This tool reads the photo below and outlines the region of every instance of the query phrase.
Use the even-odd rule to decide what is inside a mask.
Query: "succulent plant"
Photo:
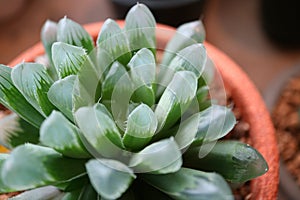
[[[202,23],[197,21],[182,25],[167,45],[161,63],[157,63],[157,55],[163,51],[156,49],[155,20],[149,9],[144,4],[136,4],[127,14],[124,28],[120,28],[117,22],[111,19],[105,21],[94,45],[93,38],[77,23],[65,17],[58,22],[47,21],[42,29],[41,36],[45,49],[47,63],[31,63],[23,62],[12,68],[0,64],[0,102],[14,113],[1,120],[0,143],[10,150],[10,154],[0,154],[0,192],[26,191],[12,199],[154,199],[233,199],[230,183],[239,184],[261,175],[267,171],[267,165],[260,153],[250,146],[237,141],[225,140],[217,141],[230,132],[237,122],[230,108],[216,104],[209,96],[209,85],[213,78],[212,62],[208,60],[203,42],[205,35]]]

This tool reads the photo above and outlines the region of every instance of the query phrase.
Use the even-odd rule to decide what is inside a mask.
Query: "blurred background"
[[[300,33],[299,22],[300,16],[299,7],[297,7],[297,0],[198,0],[140,0],[139,2],[146,2],[153,12],[158,22],[165,23],[175,27],[183,23],[191,20],[202,19],[206,28],[207,36],[207,40],[222,50],[243,68],[263,95],[271,91],[273,86],[278,82],[278,78],[288,70],[300,65]],[[40,30],[44,22],[48,19],[58,21],[61,17],[66,16],[82,24],[105,20],[107,18],[122,18],[130,6],[135,4],[136,0],[40,0],[0,0],[0,63],[7,64],[20,53],[40,40]]]

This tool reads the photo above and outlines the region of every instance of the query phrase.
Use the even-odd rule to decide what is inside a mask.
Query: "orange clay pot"
[[[244,120],[250,124],[250,136],[254,146],[265,158],[269,166],[269,171],[264,175],[251,181],[251,199],[256,200],[273,200],[277,199],[278,186],[279,180],[279,156],[274,128],[269,114],[262,98],[252,82],[237,64],[221,51],[206,41],[205,46],[209,56],[213,61],[220,72],[227,90],[231,93],[235,105],[241,109],[243,121]],[[44,54],[43,44],[39,43],[37,44],[20,55],[8,65],[12,67],[23,61],[31,62],[38,56]],[[157,49],[164,49],[164,48],[168,41],[175,32],[175,29],[165,25],[157,24]],[[103,23],[103,22],[85,25],[85,27],[95,40]],[[124,21],[118,21],[120,27],[124,26]]]

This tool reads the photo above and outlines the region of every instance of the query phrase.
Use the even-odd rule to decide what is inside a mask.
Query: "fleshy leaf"
[[[51,114],[43,123],[40,130],[40,141],[45,145],[52,148],[66,156],[74,158],[87,158],[91,157],[84,146],[80,139],[80,130],[70,122],[59,112],[53,111]]]
[[[47,96],[47,93],[50,87],[53,83],[53,81],[49,75],[48,75],[46,70],[43,65],[35,63],[21,63],[16,66],[12,69],[11,76],[12,80],[14,84],[27,100],[30,104],[44,116],[48,116],[55,107],[52,105]]]
[[[18,114],[24,119],[36,127],[39,127],[43,121],[44,120],[44,116],[43,116],[30,104],[28,102],[24,97],[14,85],[12,82],[11,77],[11,71],[12,69],[6,66],[0,64],[0,101],[4,106]]]
[[[43,187],[31,190],[26,191],[14,197],[8,199],[13,200],[27,200],[31,199],[46,200],[54,200],[59,197],[62,196],[62,192],[57,189],[56,187],[52,186],[45,186],[47,187]]]
[[[39,129],[29,123],[14,113],[11,114],[6,116],[0,119],[0,143],[9,149],[11,149],[17,146],[22,144],[29,143],[37,144],[39,141]]]
[[[57,41],[66,43],[80,47],[82,47],[86,49],[88,53],[91,52],[94,48],[94,46],[92,38],[88,33],[81,25],[66,17],[65,17],[60,20],[58,24],[57,37]]]
[[[143,174],[142,177],[147,182],[153,186],[164,192],[170,196],[175,199],[190,200],[205,200],[209,199],[228,200],[234,199],[230,189],[228,185],[224,179],[220,175],[213,173],[204,172],[186,168],[181,168],[178,172],[162,175]]]
[[[194,143],[198,143],[209,142],[219,139],[228,134],[233,128],[236,124],[236,119],[233,112],[228,107],[213,104],[213,105],[201,112],[197,114],[198,116],[196,120],[198,121],[198,128],[196,136],[195,141]]]
[[[97,46],[106,50],[111,54],[114,60],[118,60],[121,63],[126,66],[129,61],[131,57],[131,51],[129,46],[129,42],[126,36],[126,35],[115,21],[111,19],[107,19],[102,26],[101,30],[98,36],[97,42]]]
[[[105,157],[113,157],[118,155],[122,149],[123,145],[121,140],[121,136],[118,129],[115,124],[111,117],[101,110],[103,109],[99,107],[99,104],[96,104],[92,107],[83,107],[77,110],[75,114],[75,118],[78,125],[83,134],[83,136],[97,152],[101,155]]]
[[[60,80],[56,81],[50,88],[47,94],[48,97],[51,103],[54,105],[65,115],[72,121],[74,121],[73,116],[72,109],[73,111],[73,98],[72,93],[74,88],[74,84],[76,79],[76,75],[72,75]]]
[[[111,99],[112,94],[117,84],[121,84],[119,81],[120,79],[121,81],[123,76],[128,76],[125,68],[122,64],[117,61],[113,63],[111,67],[102,84],[102,99]],[[129,80],[129,77],[126,79]]]
[[[155,38],[155,30],[156,24],[155,19],[150,11],[144,4],[138,3],[130,9],[127,14],[125,20],[125,29],[129,40],[131,51],[137,51],[142,48],[147,48],[151,50],[151,51],[155,53],[155,47],[156,43]]]
[[[144,104],[141,104],[141,105],[134,109],[130,114],[128,118],[126,131],[124,136],[123,139],[124,146],[128,149],[135,151],[142,149],[147,143],[149,143],[157,128],[157,120],[154,113],[151,109],[151,108]]]
[[[71,179],[85,172],[84,165],[87,160],[79,159],[74,159],[63,157],[61,154],[50,148],[46,147],[39,146],[31,144],[26,144],[17,147],[11,152],[9,156],[4,163],[2,167],[1,176],[4,184],[18,191],[31,189],[36,187],[54,184]]]
[[[154,88],[156,69],[155,59],[154,56],[151,51],[145,48],[139,50],[132,58],[128,64],[128,66],[130,69],[129,73],[132,81],[134,85],[134,89],[135,91],[132,97],[133,101],[140,103],[142,102],[148,105],[148,106],[152,106],[155,102],[155,92]]]
[[[176,143],[172,137],[168,139],[164,139],[149,145],[145,148],[139,152],[133,155],[130,161],[129,166],[134,169],[138,173],[149,173],[162,174],[171,173],[175,172],[179,170],[182,164],[181,153]]]
[[[166,48],[165,49],[164,55],[162,60],[162,64],[165,65],[169,65],[169,64],[174,57],[175,57],[176,53],[188,46],[193,45],[191,44],[201,43],[204,41],[205,37],[205,30],[202,21],[198,20],[196,21],[190,22],[183,24],[177,28],[176,33],[171,39],[168,43]]]
[[[89,161],[86,165],[87,170],[91,183],[95,189],[103,198],[108,199],[116,199],[120,197],[129,187],[131,183],[136,177],[130,168],[120,162],[115,160],[104,159],[94,160]]]
[[[186,110],[192,101],[196,94],[197,86],[197,78],[193,72],[185,71],[176,72],[171,82],[167,87],[159,101],[155,111],[155,114],[158,120],[159,128],[167,129],[176,123],[176,122],[180,117]]]
[[[86,50],[81,47],[74,46],[66,43],[60,42],[55,42],[52,46],[52,57],[53,63],[55,67],[60,78],[63,78],[72,74],[77,74],[77,73],[82,66],[85,61],[86,61],[87,57]]]
[[[228,140],[228,141],[218,141],[209,153],[208,151],[206,156],[202,158],[199,158],[199,151],[205,151],[205,147],[194,147],[189,149],[184,155],[184,160],[185,166],[190,167],[197,169],[204,170],[214,171],[220,174],[227,180],[233,183],[242,183],[259,176],[265,174],[268,170],[268,166],[262,155],[255,149],[249,145],[242,143],[238,141],[233,141]]]

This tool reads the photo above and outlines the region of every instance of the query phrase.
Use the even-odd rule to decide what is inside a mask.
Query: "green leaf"
[[[36,200],[53,200],[61,196],[62,196],[62,192],[57,189],[56,187],[50,186],[45,186],[47,187],[43,187],[31,190],[26,191],[14,197],[8,199],[13,200],[27,200],[31,199]]]
[[[80,130],[65,118],[60,112],[54,111],[51,114],[43,123],[40,130],[40,141],[45,145],[52,148],[66,156],[74,158],[87,158],[91,157],[83,144],[80,139]]]
[[[150,11],[144,4],[138,3],[130,9],[127,14],[125,20],[125,29],[129,40],[131,51],[137,51],[142,48],[146,48],[150,49],[154,54],[155,52],[156,41],[155,38],[155,30],[156,24],[155,19]]]
[[[4,146],[9,149],[11,149],[22,144],[29,143],[37,144],[39,141],[39,129],[32,125],[27,122],[14,113],[11,114],[6,116],[0,119],[0,143]]]
[[[228,108],[224,106],[216,105],[213,104],[208,108],[201,112],[195,115],[199,116],[194,119],[195,120],[198,122],[192,122],[193,123],[198,123],[198,128],[196,136],[194,143],[199,144],[197,143],[210,142],[219,139],[228,134],[233,128],[236,124],[236,119],[233,112]]]
[[[159,125],[159,129],[166,129],[170,127],[175,124],[180,117],[186,110],[192,101],[196,94],[197,86],[197,78],[193,72],[185,71],[176,72],[172,80],[165,90],[156,107],[155,114],[158,120]]]
[[[156,65],[154,56],[151,51],[145,48],[143,48],[137,52],[132,58],[128,64],[129,69],[130,69],[129,73],[132,81],[134,85],[134,89],[135,91],[133,95],[133,101],[138,102],[138,103],[142,102],[150,106],[152,106],[155,102],[155,94],[154,87],[156,71]]]
[[[87,160],[76,159],[72,159],[64,157],[61,154],[50,148],[46,147],[39,146],[27,143],[27,144],[19,146],[12,151],[9,156],[4,163],[2,167],[1,176],[4,184],[18,191],[32,189],[41,186],[49,185],[53,185],[60,182],[69,180],[85,172],[84,165]]]
[[[27,100],[30,104],[44,116],[48,116],[52,111],[55,107],[52,105],[47,96],[47,93],[50,87],[53,83],[53,81],[49,75],[48,75],[46,70],[43,65],[35,63],[21,63],[16,66],[12,69],[11,76],[12,80],[14,84]]]
[[[163,66],[164,65],[169,65],[171,61],[175,56],[177,52],[178,52],[186,47],[190,46],[190,45],[203,42],[205,38],[205,30],[202,21],[198,20],[194,21],[183,24],[177,28],[176,33],[171,39],[166,46],[162,61]]]
[[[103,198],[108,199],[116,199],[120,197],[129,187],[131,183],[136,177],[131,169],[127,167],[127,166],[120,162],[115,160],[104,159],[94,160],[89,161],[86,165],[87,170],[91,183],[95,189]]]
[[[100,199],[97,193],[94,189],[90,184],[83,184],[82,183],[83,187],[77,190],[74,190],[70,192],[67,192],[61,200],[96,200]]]
[[[179,170],[182,164],[181,153],[176,143],[172,137],[168,139],[164,139],[149,145],[141,151],[133,155],[130,161],[129,166],[134,169],[138,173],[149,173],[162,174],[171,173],[175,172]]]
[[[128,149],[135,151],[140,150],[144,147],[149,143],[157,128],[157,120],[154,113],[151,109],[151,108],[144,104],[141,104],[131,112],[128,118],[127,125],[127,126],[123,140],[124,146]]]
[[[80,47],[82,47],[86,49],[89,54],[94,48],[93,40],[92,38],[84,28],[79,24],[71,20],[66,17],[64,17],[58,22],[57,37],[57,41],[66,43]]]
[[[15,190],[8,187],[4,184],[2,177],[0,177],[0,193],[4,193],[11,192],[15,191]],[[2,171],[2,167],[4,163],[4,161],[10,156],[7,154],[0,154],[0,172]]]
[[[185,166],[197,169],[204,170],[214,171],[221,174],[225,179],[231,182],[236,183],[242,183],[262,175],[268,171],[268,166],[262,155],[256,150],[250,146],[246,144],[236,141],[231,141],[221,141],[217,142],[213,148],[209,148],[210,151],[206,152],[206,156],[202,158],[200,156],[200,151],[204,154],[206,150],[205,146],[197,147],[190,148],[184,155],[184,160]]]
[[[30,104],[28,102],[14,85],[12,82],[11,77],[11,71],[12,69],[4,65],[0,65],[0,101],[4,106],[18,114],[24,119],[36,127],[40,126],[44,119],[44,117]]]
[[[122,64],[117,61],[113,63],[111,67],[102,84],[102,99],[106,99],[110,100],[113,92],[117,84],[121,84],[120,83],[119,81],[124,79],[123,76],[127,76],[126,81],[127,79],[129,83],[129,77],[125,68]]]
[[[96,151],[101,155],[105,157],[113,157],[118,156],[123,148],[123,145],[121,140],[121,136],[117,127],[111,117],[104,112],[103,112],[101,107],[99,107],[99,104],[96,104],[92,107],[83,107],[77,110],[75,114],[75,118],[78,125],[83,134],[83,136]]]
[[[224,179],[219,175],[215,173],[209,173],[195,170],[186,168],[181,168],[180,170],[174,173],[167,174],[163,175],[143,174],[142,177],[147,182],[153,186],[164,192],[170,196],[175,199],[182,200],[205,200],[209,199],[228,200],[234,199],[230,189],[228,185]]]
[[[77,73],[80,69],[85,61],[86,61],[87,57],[86,50],[81,47],[79,47],[68,44],[61,42],[55,42],[52,46],[52,57],[53,63],[60,78],[63,78],[72,74],[77,74]]]
[[[107,19],[102,26],[101,30],[98,36],[97,42],[97,46],[106,50],[111,54],[114,60],[118,60],[121,63],[126,66],[129,61],[131,58],[131,51],[129,46],[129,42],[126,36],[126,35],[115,21],[111,19]]]
[[[50,88],[47,94],[48,97],[51,103],[54,105],[65,115],[72,121],[74,121],[73,114],[72,109],[73,111],[73,98],[72,94],[74,87],[76,77],[74,74],[63,79],[57,80]]]

